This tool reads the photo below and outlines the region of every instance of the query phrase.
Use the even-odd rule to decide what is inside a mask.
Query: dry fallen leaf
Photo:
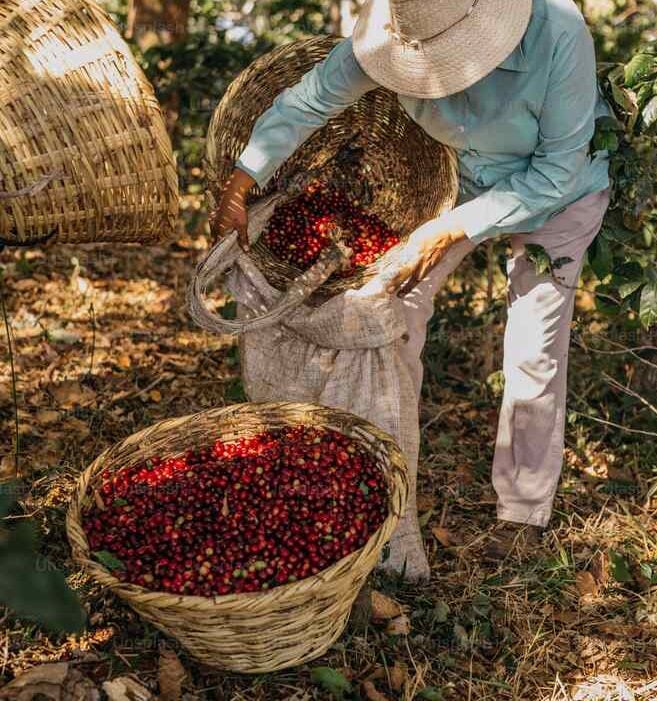
[[[77,405],[87,405],[92,403],[96,396],[94,392],[88,388],[83,386],[76,380],[66,380],[50,387],[49,390],[55,401],[63,408],[72,408]]]
[[[591,597],[597,596],[599,592],[599,587],[593,575],[588,571],[581,571],[576,573],[576,585],[580,598]]]
[[[374,681],[387,678],[385,667],[380,665],[376,665],[372,671],[367,675],[366,680],[369,681]]]
[[[645,630],[639,625],[628,624],[619,622],[611,621],[599,624],[596,627],[598,632],[616,637],[623,638],[627,640],[640,637]]]
[[[117,366],[123,369],[129,369],[132,365],[132,360],[130,356],[126,354],[122,354],[117,357],[115,362]]]
[[[153,402],[158,403],[162,400],[162,396],[160,391],[156,389],[154,389],[149,392],[149,397]]]
[[[445,547],[450,547],[454,544],[451,537],[450,532],[444,527],[437,526],[432,529],[433,536]]]
[[[76,440],[81,440],[89,436],[90,430],[87,422],[74,417],[69,417],[64,424],[64,428],[70,432],[70,435],[75,435]]]
[[[187,675],[185,669],[174,651],[169,649],[164,649],[161,653],[158,666],[158,679],[160,694],[159,701],[180,701],[182,694],[182,685]]]
[[[44,409],[38,411],[35,415],[36,421],[41,424],[49,424],[57,422],[61,416],[60,412],[53,410]]]
[[[108,698],[108,701],[149,701],[154,698],[150,691],[135,679],[127,676],[122,676],[103,683],[102,687]]]
[[[15,454],[11,453],[3,456],[0,460],[0,482],[16,478],[17,474],[15,458]]]
[[[390,620],[386,628],[386,633],[390,635],[408,635],[411,630],[411,626],[409,617],[403,614],[391,620]]]
[[[0,689],[0,699],[6,699],[12,701],[32,701],[37,698],[46,701],[96,701],[100,700],[100,694],[92,682],[75,668],[69,667],[68,663],[54,663],[37,666],[20,675]]]
[[[456,471],[457,482],[461,485],[471,485],[474,481],[474,476],[472,471],[472,467],[468,464],[461,464],[457,466]]]
[[[402,691],[408,677],[408,669],[407,665],[396,660],[393,666],[389,671],[391,690],[398,691]]]
[[[610,575],[610,568],[609,557],[607,553],[602,551],[598,551],[593,558],[591,563],[590,570],[600,587],[604,588],[609,583]]]
[[[419,512],[423,512],[428,511],[436,507],[436,499],[434,495],[426,494],[417,494],[417,508]]]
[[[370,701],[389,701],[388,697],[378,691],[372,681],[363,681],[362,687],[365,697]]]
[[[374,620],[387,620],[398,617],[402,613],[402,609],[401,605],[392,599],[377,591],[372,591],[371,600],[371,615]]]

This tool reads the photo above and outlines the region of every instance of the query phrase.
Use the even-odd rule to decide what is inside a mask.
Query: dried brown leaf
[[[108,701],[150,701],[154,698],[151,692],[134,678],[127,676],[121,676],[103,683],[102,687],[108,698]]]
[[[132,360],[130,356],[126,354],[121,354],[116,358],[115,362],[118,367],[124,369],[129,369],[132,365]]]
[[[14,453],[10,453],[3,456],[0,460],[0,482],[16,478],[17,474],[16,463],[15,459],[16,457]]]
[[[160,701],[180,701],[182,694],[182,686],[187,676],[186,671],[175,652],[169,649],[164,649],[161,653],[158,666],[158,680],[160,693],[159,697]]]
[[[411,625],[409,617],[403,614],[391,620],[390,620],[386,628],[386,632],[390,635],[408,635],[411,630]]]
[[[452,539],[451,535],[448,529],[439,526],[435,526],[432,530],[434,536],[445,548],[450,547],[455,544]]]
[[[377,591],[372,591],[371,598],[371,615],[374,620],[387,620],[395,618],[402,614],[402,609],[401,605],[392,599]]]
[[[581,571],[576,573],[576,585],[580,598],[593,597],[597,596],[599,592],[599,587],[592,573],[588,571]]]
[[[149,397],[153,402],[157,403],[161,402],[162,398],[162,396],[161,392],[157,389],[154,389],[149,392]]]
[[[68,663],[61,663],[46,664],[35,667],[22,674],[0,689],[0,699],[15,701],[31,701],[36,698],[45,701],[61,701],[65,699],[73,701],[98,701],[100,694],[92,682],[75,668],[69,667]]]
[[[407,665],[396,660],[393,666],[389,671],[391,690],[398,691],[402,691],[408,677],[408,669]]]
[[[419,512],[425,512],[435,508],[437,502],[435,496],[430,494],[417,494],[417,508]]]
[[[91,404],[95,398],[95,392],[86,387],[84,387],[76,380],[66,380],[58,384],[54,385],[49,388],[50,393],[56,402],[63,408],[72,408],[77,405],[85,406]]]
[[[590,566],[590,570],[598,584],[603,588],[609,583],[610,575],[610,568],[609,557],[607,553],[603,551],[598,551],[593,558]]]
[[[38,411],[35,415],[36,421],[41,424],[51,424],[57,422],[61,417],[60,412],[53,410],[44,409]]]
[[[362,685],[363,692],[366,698],[370,701],[389,701],[388,697],[378,691],[372,681],[364,681]]]
[[[474,481],[474,477],[473,473],[472,468],[469,464],[461,464],[457,466],[456,471],[457,482],[462,485],[471,485]]]

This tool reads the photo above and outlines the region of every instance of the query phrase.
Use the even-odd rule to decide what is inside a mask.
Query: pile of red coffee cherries
[[[343,242],[353,251],[350,272],[360,267],[369,265],[391,248],[400,242],[399,236],[378,217],[365,211],[341,190],[317,184],[293,199],[279,205],[275,209],[263,235],[263,239],[268,248],[279,258],[305,270],[316,262],[320,254],[331,242],[331,229],[337,222],[347,235]]]
[[[166,459],[154,458],[103,477],[93,505],[85,512],[84,525],[91,549],[103,563],[110,556],[114,575],[123,580],[155,590],[181,594],[207,596],[260,591],[314,575],[363,546],[386,518],[388,493],[384,477],[373,456],[362,445],[339,432],[302,426],[262,433],[258,437],[231,442],[218,441],[211,447],[191,450],[181,457]]]

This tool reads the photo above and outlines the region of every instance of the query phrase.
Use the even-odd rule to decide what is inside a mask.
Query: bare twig
[[[571,412],[576,415],[604,425],[622,430],[630,433],[649,436],[653,437],[657,437],[657,432],[645,431],[638,429],[629,428],[620,424],[595,417],[574,410]]]
[[[657,408],[644,397],[635,391],[624,385],[614,378],[603,371],[602,376],[609,385],[618,390],[638,400],[648,408],[657,416]]]
[[[96,322],[95,311],[94,306],[92,301],[89,308],[90,316],[92,324],[92,343],[91,347],[90,356],[89,375],[93,375],[94,360],[95,356],[96,340]]]
[[[19,416],[18,411],[17,382],[10,326],[5,298],[4,276],[0,270],[0,306],[3,318],[8,347],[8,351],[10,363],[12,394],[14,413],[15,435],[15,472],[16,476],[20,476],[19,464],[20,448]]]

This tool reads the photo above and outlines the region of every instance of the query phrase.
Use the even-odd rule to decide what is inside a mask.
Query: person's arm
[[[235,170],[218,198],[219,204],[212,216],[212,227],[215,234],[221,237],[236,227],[242,249],[248,250],[246,199],[249,190],[256,184],[264,186],[284,161],[317,130],[326,124],[330,118],[337,115],[355,103],[364,94],[378,86],[361,69],[354,56],[351,39],[346,39],[336,46],[327,57],[304,76],[300,82],[282,92],[256,122],[248,144],[237,161]]]
[[[539,141],[527,169],[505,178],[481,195],[445,214],[424,224],[409,237],[404,254],[407,263],[382,278],[374,289],[391,291],[411,289],[441,257],[453,242],[466,236],[476,243],[500,235],[517,231],[524,221],[552,210],[565,198],[574,193],[579,175],[589,161],[589,144],[595,130],[595,111],[597,100],[596,67],[593,40],[583,21],[572,34],[562,36],[558,42],[550,70],[549,85],[539,121]]]
[[[597,101],[596,64],[592,38],[583,20],[572,34],[562,36],[557,44],[550,72],[548,89],[539,120],[539,141],[526,171],[516,173],[502,180],[486,192],[454,210],[444,217],[444,224],[450,228],[462,229],[476,243],[501,234],[513,232],[526,220],[553,210],[565,198],[574,193],[580,174],[589,162],[589,145],[595,129],[595,110]]]
[[[251,175],[259,186],[263,187],[283,163],[316,131],[325,125],[331,117],[336,116],[356,102],[366,93],[376,88],[377,84],[368,77],[359,66],[354,55],[351,39],[346,39],[333,48],[325,60],[319,63],[294,86],[283,91],[274,101],[272,105],[256,122],[249,142],[237,161],[237,167]]]

